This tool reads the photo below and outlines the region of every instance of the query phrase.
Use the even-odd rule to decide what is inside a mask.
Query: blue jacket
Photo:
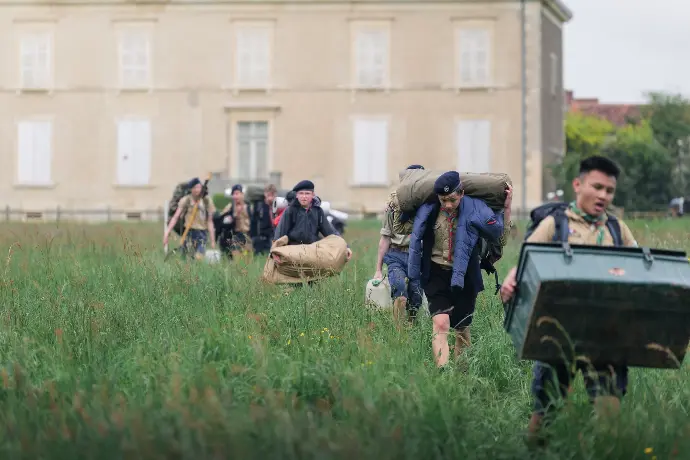
[[[455,235],[451,287],[458,287],[464,290],[466,274],[471,273],[470,281],[477,292],[481,292],[484,288],[478,256],[472,257],[474,250],[478,243],[481,236],[493,242],[498,242],[504,230],[503,212],[495,213],[484,201],[464,195],[460,203]],[[434,225],[440,211],[440,202],[431,203],[425,203],[417,210],[409,247],[408,272],[409,279],[421,282],[422,287],[429,281],[431,254],[434,243]],[[478,265],[468,271],[470,263]]]

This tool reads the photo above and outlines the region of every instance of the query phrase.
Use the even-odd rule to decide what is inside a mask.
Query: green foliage
[[[658,93],[650,93],[650,103],[642,108],[642,119],[619,128],[601,118],[569,112],[565,121],[566,153],[561,162],[551,168],[557,183],[564,191],[564,199],[570,200],[574,198],[571,182],[578,172],[579,163],[587,157],[598,154],[608,156],[618,162],[622,169],[614,204],[630,211],[641,211],[665,209],[673,197],[687,195],[690,182],[690,102],[681,96]]]
[[[231,202],[231,198],[226,197],[223,193],[217,193],[212,196],[212,198],[214,205],[218,211],[220,211]]]
[[[655,140],[649,121],[642,121],[640,125],[629,125],[620,129],[617,134],[617,141],[609,145],[603,153],[611,158],[621,166],[623,172],[619,180],[616,195],[616,204],[630,210],[640,209],[645,210],[664,209],[672,198],[672,180],[673,162],[667,150]]]

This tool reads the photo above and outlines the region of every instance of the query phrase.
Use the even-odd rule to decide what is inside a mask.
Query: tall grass
[[[261,283],[262,260],[212,265],[163,259],[159,225],[68,226],[4,224],[0,225],[0,364],[0,458],[179,458],[380,459],[425,458],[522,459],[531,457],[522,439],[531,408],[529,389],[531,363],[515,360],[515,351],[503,329],[503,310],[488,278],[476,312],[467,372],[438,373],[431,357],[431,322],[424,316],[414,328],[398,333],[389,315],[364,309],[364,285],[373,273],[377,242],[376,222],[352,225],[346,235],[356,254],[341,275],[308,287],[286,288]],[[681,371],[634,369],[620,419],[606,425],[595,418],[586,400],[581,378],[551,429],[552,440],[540,457],[558,459],[690,459],[690,372],[687,360]],[[690,249],[686,229],[678,221],[631,225],[641,244]],[[516,262],[519,242],[511,243],[499,268],[502,275]]]

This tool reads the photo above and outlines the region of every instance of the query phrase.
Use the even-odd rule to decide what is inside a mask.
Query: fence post
[[[8,205],[6,205],[5,214],[7,223],[8,222],[10,221],[10,217],[11,213],[10,210],[10,206]]]
[[[111,220],[111,209],[110,205],[108,205],[106,211],[106,216],[107,222],[110,222]]]
[[[56,223],[59,223],[60,221],[60,207],[61,206],[57,205],[56,210]]]

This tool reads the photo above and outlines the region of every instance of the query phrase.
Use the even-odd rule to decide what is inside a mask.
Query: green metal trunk
[[[592,363],[607,363],[650,368],[679,368],[686,354],[690,340],[690,264],[685,252],[677,251],[555,244],[524,243],[520,255],[517,272],[518,292],[507,307],[504,327],[512,339],[519,359],[536,360],[551,363],[584,359]]]

